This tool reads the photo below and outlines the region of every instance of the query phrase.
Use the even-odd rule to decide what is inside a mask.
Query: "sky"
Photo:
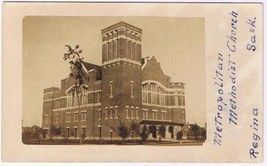
[[[187,18],[165,17],[85,17],[67,17],[29,16],[24,18],[23,23],[23,115],[22,113],[23,126],[41,125],[42,120],[43,92],[43,88],[54,87],[60,87],[60,80],[66,78],[69,73],[69,64],[63,60],[63,54],[67,52],[66,44],[72,46],[79,44],[83,52],[84,61],[101,65],[102,59],[102,43],[101,30],[120,21],[126,22],[142,29],[143,30],[142,41],[142,58],[153,54],[159,62],[164,73],[172,77],[172,81],[185,82],[186,120],[190,123],[197,123],[201,126],[204,126],[206,121],[206,82],[205,49],[205,22],[204,18]]]

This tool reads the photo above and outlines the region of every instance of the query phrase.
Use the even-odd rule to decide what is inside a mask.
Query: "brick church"
[[[42,126],[47,132],[48,137],[51,124],[65,131],[65,136],[71,139],[79,138],[82,134],[87,139],[109,139],[119,137],[116,131],[121,122],[130,128],[131,122],[135,122],[148,127],[150,134],[150,138],[155,138],[159,137],[159,127],[164,125],[164,131],[163,138],[176,138],[177,133],[185,123],[185,102],[184,83],[178,82],[171,82],[171,78],[164,74],[155,56],[151,56],[142,58],[142,29],[124,22],[119,22],[102,30],[102,63],[99,67],[99,65],[83,62],[84,71],[90,79],[86,82],[87,88],[79,97],[73,95],[69,92],[74,83],[71,77],[61,80],[61,88],[52,87],[44,89],[43,100],[43,109]]]

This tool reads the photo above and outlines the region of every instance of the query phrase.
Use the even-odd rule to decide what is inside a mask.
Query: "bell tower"
[[[135,64],[141,63],[141,39],[142,31],[141,29],[131,25],[124,22],[120,22],[102,30],[102,62],[103,64],[107,64],[113,61],[120,60],[122,59],[131,61],[133,63],[137,63]]]
[[[142,91],[141,93],[141,89],[142,76],[141,67],[141,45],[142,29],[136,27],[127,23],[123,22],[119,22],[106,28],[102,30],[102,99],[102,109],[103,123],[107,124],[104,126],[118,126],[120,120],[124,123],[129,124],[133,121],[138,122],[141,117]],[[113,129],[103,129],[103,135],[105,135],[105,132],[111,131]]]

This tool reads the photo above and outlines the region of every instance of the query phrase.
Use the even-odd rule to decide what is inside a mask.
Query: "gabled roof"
[[[82,63],[86,69],[88,73],[90,70],[94,70],[92,69],[96,70],[96,78],[97,80],[101,80],[102,78],[102,70],[101,66],[86,62],[82,62]]]
[[[148,57],[141,58],[142,69],[146,66],[147,62],[147,60],[149,60],[155,55],[150,55],[152,56],[146,56]]]
[[[82,62],[82,63],[88,71],[93,69],[101,71],[101,66],[90,63],[86,62]]]

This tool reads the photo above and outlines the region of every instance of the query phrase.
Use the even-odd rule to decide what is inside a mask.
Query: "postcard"
[[[3,52],[2,160],[16,162],[130,162],[205,163],[259,163],[263,161],[263,4],[259,3],[49,3],[3,2]]]

